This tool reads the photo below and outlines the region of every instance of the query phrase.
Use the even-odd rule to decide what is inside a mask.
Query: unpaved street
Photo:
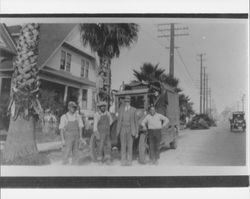
[[[245,165],[246,147],[246,133],[238,131],[239,132],[230,132],[229,128],[229,124],[225,123],[220,123],[217,127],[213,127],[207,130],[185,130],[180,132],[178,146],[177,150],[168,150],[162,153],[161,152],[161,157],[160,164],[173,165],[182,165],[205,166],[241,166]]]

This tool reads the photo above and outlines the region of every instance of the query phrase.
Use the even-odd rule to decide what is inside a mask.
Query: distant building
[[[95,107],[96,83],[96,68],[98,64],[96,56],[90,49],[89,47],[83,47],[80,37],[79,24],[40,24],[39,55],[38,59],[39,77],[41,81],[41,89],[54,90],[57,94],[57,101],[66,103],[71,100],[78,102],[80,109],[85,111],[88,114],[92,114]],[[21,26],[13,26],[7,27],[1,23],[1,55],[0,78],[0,96],[8,94],[10,90],[10,81],[13,71],[12,60],[16,53],[15,45],[18,41],[19,33],[20,35]],[[2,51],[6,53],[2,55]]]

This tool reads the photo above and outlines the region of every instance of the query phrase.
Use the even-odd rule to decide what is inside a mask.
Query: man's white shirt
[[[160,129],[165,126],[169,123],[169,119],[161,114],[157,113],[156,113],[153,115],[149,114],[142,120],[141,124],[145,129],[147,123],[148,129]]]
[[[59,129],[64,129],[68,122],[69,121],[73,121],[77,120],[78,122],[78,124],[80,129],[84,127],[83,122],[81,116],[77,113],[72,114],[68,113],[67,113],[63,115],[62,115],[60,120]]]

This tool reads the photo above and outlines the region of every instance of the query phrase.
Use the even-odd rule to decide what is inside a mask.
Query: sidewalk
[[[62,141],[58,141],[54,142],[40,143],[37,143],[37,147],[39,152],[44,152],[52,150],[57,150],[61,148],[62,148],[63,144]]]
[[[52,150],[57,150],[61,148],[62,148],[63,143],[61,142],[63,141],[57,141],[55,142],[39,143],[37,143],[37,147],[39,152],[44,152]],[[3,150],[5,142],[6,141],[0,141],[0,150]]]

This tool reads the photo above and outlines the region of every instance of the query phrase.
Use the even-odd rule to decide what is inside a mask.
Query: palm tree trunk
[[[34,114],[41,115],[42,111],[38,98],[39,85],[37,65],[38,53],[39,29],[38,24],[27,24],[22,27],[19,39],[19,42],[17,46],[17,56],[13,64],[14,66],[14,72],[12,77],[11,92],[11,99],[10,110],[11,114],[9,130],[3,152],[3,158],[5,163],[12,164],[30,164],[29,159],[32,155],[32,162],[35,164],[39,164],[40,160],[38,156],[38,152],[35,140],[34,117],[33,119]]]
[[[21,116],[17,116],[19,117],[15,120],[11,119],[7,138],[4,148],[4,150],[3,157],[5,161],[10,163],[21,157],[24,157],[31,154],[38,154],[37,146],[36,145],[35,140],[34,125],[34,121],[32,117],[28,120],[26,120]]]
[[[103,82],[103,88],[100,88],[98,94],[97,92],[98,98],[98,102],[101,101],[106,101],[108,105],[108,109],[110,107],[110,103],[111,87],[111,59],[107,57],[101,57],[99,58],[100,64],[98,72],[98,78],[102,78]],[[101,71],[102,72],[104,73],[104,76],[100,77],[99,75]]]

